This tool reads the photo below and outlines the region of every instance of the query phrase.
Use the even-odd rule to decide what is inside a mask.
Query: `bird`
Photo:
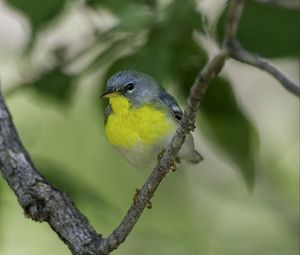
[[[182,111],[174,97],[164,90],[154,78],[144,73],[133,70],[123,70],[116,73],[107,80],[106,90],[100,97],[108,99],[108,104],[105,109],[104,120],[104,128],[106,136],[109,142],[116,150],[120,152],[125,159],[138,168],[145,169],[153,169],[157,162],[158,157],[173,137],[179,125],[183,115]],[[204,159],[195,148],[193,136],[189,132],[183,145],[178,154],[178,161],[184,160],[191,163],[198,163]]]

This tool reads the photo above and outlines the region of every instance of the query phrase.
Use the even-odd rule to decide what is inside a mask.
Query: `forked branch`
[[[198,75],[191,89],[181,124],[176,133],[143,186],[136,196],[125,216],[117,228],[108,237],[103,238],[95,231],[86,218],[76,207],[67,194],[58,190],[49,183],[39,174],[26,150],[22,144],[3,98],[0,92],[0,172],[16,195],[20,204],[28,216],[34,220],[47,222],[58,235],[68,246],[74,255],[105,255],[118,248],[125,240],[137,222],[164,178],[175,163],[175,159],[188,133],[193,130],[195,126],[196,114],[210,81],[221,71],[226,60],[230,56],[240,61],[251,64],[267,71],[280,81],[285,87],[299,96],[299,90],[274,68],[257,57],[253,58],[252,54],[244,51],[240,48],[234,48],[237,29],[244,5],[244,0],[231,0],[224,45],[219,54],[212,59]]]

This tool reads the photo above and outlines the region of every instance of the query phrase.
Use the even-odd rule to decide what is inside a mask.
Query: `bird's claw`
[[[146,205],[147,210],[148,209],[151,209],[152,207],[152,202],[150,201],[148,201]]]
[[[174,172],[178,169],[177,168],[175,161],[171,164],[170,169],[173,173]]]
[[[140,189],[136,188],[135,190],[135,194],[134,195],[133,200],[135,204],[138,204],[138,195],[140,191]]]
[[[159,162],[162,158],[165,152],[165,151],[164,147],[161,151],[161,153],[160,151],[157,157],[157,159]]]
[[[194,131],[196,128],[196,126],[194,122],[190,122],[192,123],[189,123],[188,127],[190,131]]]
[[[179,157],[177,157],[179,156],[175,157],[175,161],[177,164],[181,164],[181,161]]]

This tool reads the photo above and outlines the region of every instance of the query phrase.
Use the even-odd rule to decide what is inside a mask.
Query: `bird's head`
[[[140,106],[146,104],[150,102],[159,96],[160,89],[158,83],[150,76],[146,74],[139,72],[131,70],[127,70],[123,71],[120,71],[116,73],[108,80],[105,93],[101,96],[107,98],[111,101],[117,98],[127,99],[130,105],[136,106]]]

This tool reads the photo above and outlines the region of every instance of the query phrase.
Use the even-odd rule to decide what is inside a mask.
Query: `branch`
[[[256,67],[267,72],[280,82],[284,88],[286,88],[290,92],[300,97],[300,86],[296,84],[291,81],[281,72],[277,68],[272,65],[265,59],[256,54],[249,52],[241,47],[239,42],[236,40],[236,36],[240,19],[241,18],[245,3],[245,0],[232,0],[230,3],[228,13],[225,31],[225,35],[223,45],[223,47],[227,49],[230,56],[234,59],[239,61]]]
[[[300,86],[290,80],[284,74],[271,64],[265,59],[256,54],[252,53],[249,52],[236,44],[235,45],[231,45],[229,50],[230,56],[234,59],[247,64],[251,65],[267,72],[280,82],[283,86],[286,89],[297,96],[300,96]]]
[[[231,0],[228,8],[227,19],[225,26],[225,30],[224,43],[225,47],[228,42],[235,41],[236,34],[238,29],[239,22],[241,18],[244,9],[245,1],[246,0]]]
[[[58,235],[69,247],[73,254],[87,254],[87,247],[91,247],[93,243],[101,242],[101,238],[89,224],[87,219],[82,215],[68,196],[55,188],[50,184],[38,173],[20,140],[2,96],[0,92],[0,171],[2,175],[16,195],[20,204],[23,208],[27,216],[36,221],[41,222],[46,221]]]

